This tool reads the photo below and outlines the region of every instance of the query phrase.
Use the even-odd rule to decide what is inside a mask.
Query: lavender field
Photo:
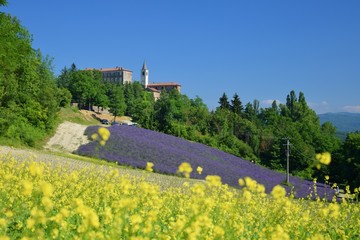
[[[191,164],[193,171],[190,177],[197,179],[204,179],[208,175],[219,175],[224,183],[239,188],[238,179],[248,176],[262,184],[266,187],[266,192],[270,192],[274,186],[283,183],[286,178],[285,174],[270,170],[235,156],[207,146],[202,144],[192,142],[176,137],[153,131],[131,126],[112,126],[108,128],[111,133],[110,137],[105,146],[101,146],[96,140],[85,145],[80,146],[76,153],[82,155],[104,159],[108,161],[117,162],[121,165],[128,165],[137,168],[145,169],[147,162],[151,162],[155,165],[153,168],[155,172],[167,174],[176,174],[179,165],[183,162],[187,162]],[[290,176],[290,183],[294,186],[295,196],[301,198],[307,198],[310,194],[314,198],[313,191],[314,181],[306,181],[299,178]],[[317,192],[320,197],[326,196],[332,198],[334,191],[329,187],[317,182]],[[98,130],[98,126],[92,126],[87,128],[85,133],[90,136]],[[203,170],[201,174],[196,173],[197,166],[201,166]],[[291,187],[284,186],[289,193]]]

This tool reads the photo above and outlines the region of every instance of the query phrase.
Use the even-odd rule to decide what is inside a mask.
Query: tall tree
[[[221,96],[218,103],[220,104],[220,108],[223,109],[231,110],[230,109],[230,104],[227,96],[225,92],[224,92],[222,96],[222,98]]]
[[[123,87],[121,85],[114,84],[112,87],[110,95],[109,111],[113,114],[114,118],[114,122],[116,118],[118,116],[124,115],[126,107],[124,93]]]
[[[232,112],[239,116],[241,115],[243,110],[243,106],[241,101],[237,93],[235,93],[232,100],[231,99],[231,104],[230,109],[231,107]]]

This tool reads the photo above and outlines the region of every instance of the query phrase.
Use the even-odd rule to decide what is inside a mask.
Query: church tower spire
[[[144,62],[141,70],[141,82],[145,89],[147,88],[148,84],[149,71],[148,71],[145,60]]]

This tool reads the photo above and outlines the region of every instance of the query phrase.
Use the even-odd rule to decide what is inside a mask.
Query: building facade
[[[132,83],[132,76],[133,72],[131,70],[125,69],[121,67],[117,67],[113,68],[103,68],[97,69],[91,68],[87,68],[84,70],[97,70],[101,72],[103,80],[112,83],[119,83],[121,84]]]
[[[179,93],[181,90],[181,85],[175,82],[159,82],[149,83],[149,72],[145,62],[144,62],[143,66],[141,70],[141,82],[145,89],[152,92],[155,99],[156,100],[158,100],[162,91],[171,91],[172,89],[176,89]]]

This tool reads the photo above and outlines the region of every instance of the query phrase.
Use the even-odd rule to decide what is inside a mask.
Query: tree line
[[[332,181],[347,184],[356,187],[360,185],[360,132],[349,133],[345,141],[341,142],[336,136],[336,128],[328,122],[321,125],[315,112],[309,108],[302,92],[297,96],[295,91],[291,91],[286,98],[285,104],[279,104],[275,101],[268,108],[261,108],[258,99],[244,105],[236,92],[230,100],[225,92],[219,98],[219,106],[215,109],[210,111],[199,96],[191,99],[175,90],[168,92],[162,92],[160,100],[155,101],[151,93],[146,91],[140,83],[126,84],[112,84],[102,81],[101,72],[93,70],[78,70],[75,65],[63,69],[57,78],[53,72],[51,58],[42,55],[40,51],[32,48],[32,39],[30,33],[20,23],[18,19],[0,11],[0,141],[9,144],[20,142],[29,146],[35,146],[49,135],[54,128],[60,107],[69,106],[71,101],[79,103],[80,107],[91,109],[95,106],[107,108],[115,115],[127,115],[145,128],[162,132],[205,144],[273,169],[283,171],[286,165],[285,138],[291,138],[290,169],[292,174],[306,178],[316,177],[320,180],[329,174]],[[332,153],[333,161],[331,165],[318,170],[312,167],[315,154],[327,151]],[[7,3],[0,0],[0,6]]]

